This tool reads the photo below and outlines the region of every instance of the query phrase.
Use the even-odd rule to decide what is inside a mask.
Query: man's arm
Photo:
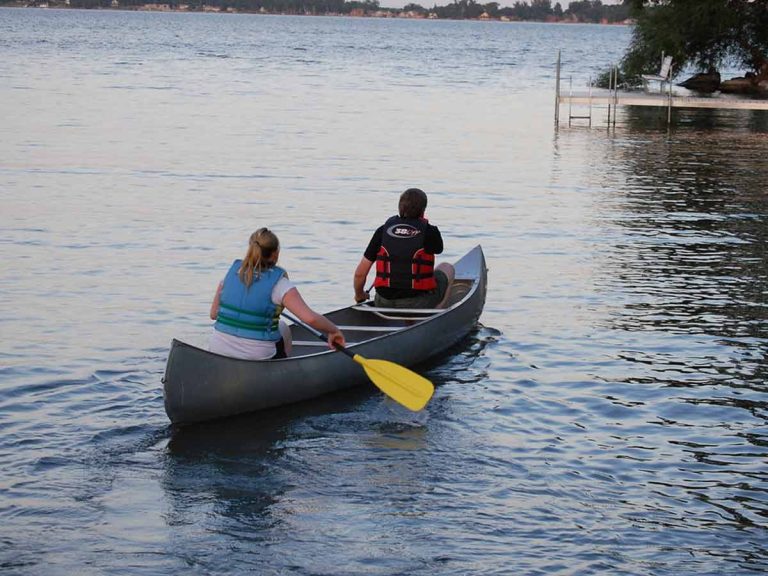
[[[435,226],[428,224],[425,234],[424,245],[424,249],[427,253],[436,255],[442,253],[444,249],[443,240],[439,229]]]
[[[382,242],[383,226],[380,226],[374,233],[371,238],[362,258],[355,271],[353,281],[353,285],[355,293],[355,301],[359,303],[368,299],[369,295],[364,289],[364,284],[371,267],[375,261]]]
[[[369,271],[373,263],[364,256],[359,263],[354,273],[353,283],[355,295],[355,300],[358,304],[368,299],[368,294],[364,289],[364,285]]]

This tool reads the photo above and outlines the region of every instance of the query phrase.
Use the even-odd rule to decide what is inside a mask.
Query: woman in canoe
[[[266,228],[260,228],[250,236],[248,249],[244,258],[233,261],[223,281],[219,285],[211,306],[210,316],[215,322],[209,345],[210,352],[241,359],[256,360],[275,358],[285,358],[291,351],[290,329],[280,320],[281,309],[286,308],[301,320],[314,328],[327,334],[329,347],[345,346],[345,339],[338,327],[326,318],[312,310],[305,302],[296,287],[291,283],[285,270],[276,265],[280,253],[279,241],[275,234]]]

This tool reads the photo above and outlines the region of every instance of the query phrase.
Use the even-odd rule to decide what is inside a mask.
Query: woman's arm
[[[211,320],[216,320],[218,315],[219,310],[220,298],[223,286],[223,280],[219,284],[210,308],[210,316]]]
[[[345,340],[343,335],[336,325],[326,318],[312,310],[305,302],[299,293],[297,288],[293,287],[283,297],[283,305],[292,313],[302,321],[316,329],[327,334],[328,342],[330,348],[334,349],[336,345],[345,346]]]

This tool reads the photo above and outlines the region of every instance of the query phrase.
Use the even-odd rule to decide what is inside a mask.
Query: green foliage
[[[93,9],[94,8],[106,8],[111,6],[111,0],[71,0],[69,5],[73,8]]]
[[[473,0],[454,0],[454,2],[445,6],[436,6],[433,10],[439,18],[452,19],[477,19],[484,11],[484,7]]]
[[[620,88],[625,88],[633,84],[632,79],[629,78],[620,70],[609,69],[599,75],[593,83],[593,85],[600,88],[611,89],[615,88],[617,86]]]
[[[418,4],[414,3],[409,3],[403,7],[403,12],[412,12],[422,14],[426,13],[428,11],[424,7]]]
[[[768,63],[768,3],[764,0],[631,0],[632,15],[637,21],[630,46],[621,63],[622,72],[629,78],[637,80],[642,73],[657,73],[661,52],[674,57],[674,67],[679,70],[688,65],[702,72],[716,69],[726,61],[736,61],[749,70],[758,72]]]

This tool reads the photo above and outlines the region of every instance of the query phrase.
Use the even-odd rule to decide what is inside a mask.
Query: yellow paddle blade
[[[367,375],[375,385],[391,398],[412,411],[419,411],[425,406],[433,394],[434,386],[429,380],[410,370],[393,362],[377,359],[367,359],[356,354],[352,358],[362,365]]]

